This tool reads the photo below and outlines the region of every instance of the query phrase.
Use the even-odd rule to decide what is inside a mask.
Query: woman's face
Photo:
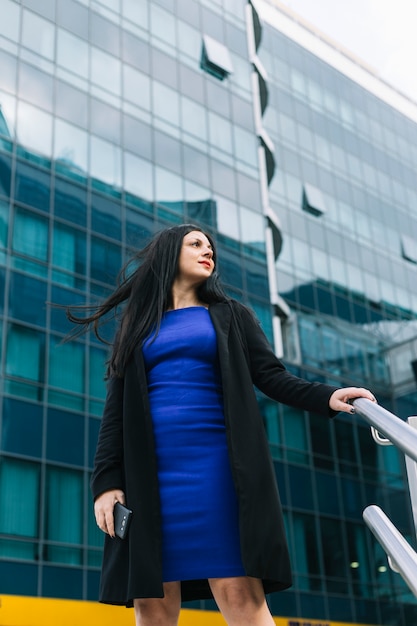
[[[184,236],[178,264],[178,279],[190,281],[196,285],[203,283],[212,273],[214,269],[213,252],[212,245],[204,233],[197,231],[192,231]]]

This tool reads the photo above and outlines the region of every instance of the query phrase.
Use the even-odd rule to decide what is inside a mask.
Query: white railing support
[[[377,505],[371,505],[366,508],[363,513],[364,520],[372,532],[384,549],[388,556],[391,568],[399,573],[403,578],[413,593],[417,598],[417,555],[412,548],[382,510]]]
[[[405,454],[408,481],[415,533],[417,538],[417,416],[410,416],[407,423],[377,404],[363,398],[358,398],[353,401],[356,412],[370,424],[373,438],[380,445],[394,445]],[[390,568],[401,575],[413,593],[417,598],[417,554],[381,509],[375,505],[371,505],[364,510],[363,517],[366,523],[386,552]]]

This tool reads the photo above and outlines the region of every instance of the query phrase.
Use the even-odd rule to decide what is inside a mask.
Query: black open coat
[[[262,579],[266,592],[281,590],[291,586],[291,571],[279,496],[268,444],[253,385],[272,398],[286,404],[330,416],[334,414],[328,406],[330,396],[336,388],[318,383],[311,383],[290,374],[274,354],[261,328],[249,309],[236,301],[212,304],[209,310],[216,332],[224,398],[224,410],[228,446],[233,478],[238,498],[242,561],[247,575]],[[134,511],[127,539],[105,537],[105,542],[99,601],[130,606],[134,598],[162,597],[161,528],[159,495],[151,416],[148,402],[146,374],[141,349],[136,349],[123,378],[110,378],[99,437],[91,486],[94,499],[107,490],[122,489],[126,495],[126,504]],[[187,600],[212,597],[207,580],[182,582],[182,599]]]

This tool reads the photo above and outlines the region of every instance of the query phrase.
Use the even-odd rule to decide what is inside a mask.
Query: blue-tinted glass
[[[62,344],[59,338],[51,336],[49,348],[49,385],[70,392],[81,394],[84,392],[85,384],[84,377],[85,347],[84,343],[73,341]]]
[[[47,597],[56,598],[69,598],[78,599],[82,597],[82,590],[83,574],[81,569],[67,568],[46,566],[43,568],[42,589],[42,595]],[[71,517],[71,512],[68,513]]]
[[[40,465],[14,459],[2,458],[0,462],[0,533],[13,536],[17,538],[37,538],[38,534],[40,474]]]
[[[55,181],[54,212],[56,215],[81,226],[85,226],[86,220],[87,192],[85,188],[76,185],[63,180],[57,177]]]
[[[51,542],[68,543],[68,547],[50,544],[45,547],[45,556],[46,560],[76,565],[81,563],[81,550],[75,547],[82,544],[83,532],[83,477],[81,472],[51,466],[47,468],[46,485],[45,522],[45,538]],[[75,597],[79,597],[79,588]],[[65,492],[65,499],[61,496]],[[68,597],[64,593],[61,597]],[[70,570],[62,570],[65,572]]]
[[[120,247],[98,238],[92,236],[91,246],[92,250],[91,267],[91,278],[98,281],[108,283],[113,285],[120,270],[121,264],[121,252]]]
[[[24,402],[5,397],[3,404],[2,447],[5,451],[37,457],[42,456],[42,406],[37,404]]]
[[[84,232],[66,225],[55,222],[53,229],[53,246],[52,261],[53,265],[72,274],[76,273],[84,275],[86,271],[86,237]],[[75,281],[72,282],[75,287]],[[69,287],[72,284],[68,283]]]
[[[275,461],[274,464],[275,473],[279,492],[281,501],[283,505],[288,504],[288,495],[287,491],[285,474],[286,474],[285,466],[282,462]]]
[[[90,417],[88,427],[88,465],[90,468],[93,467],[95,453],[97,444],[98,434],[100,427],[100,420],[91,418]]]
[[[37,564],[32,565],[9,561],[0,561],[0,578],[2,582],[2,594],[33,596],[34,598],[38,593],[38,573],[39,569]]]
[[[35,382],[42,382],[44,374],[44,355],[43,351],[44,343],[44,334],[22,326],[14,324],[9,326],[7,344],[6,367],[6,374],[26,379]]]
[[[46,218],[41,217],[34,213],[20,209],[15,212],[12,247],[14,251],[37,260],[45,262],[48,260],[48,222]]]
[[[313,509],[313,494],[311,478],[311,473],[309,470],[289,464],[288,467],[289,482],[290,486],[291,500],[293,506],[298,508]]]
[[[116,203],[105,197],[94,193],[91,200],[92,208],[92,229],[107,236],[120,240],[121,236],[121,209],[120,204]]]
[[[3,313],[4,306],[5,292],[4,294],[5,288],[5,271],[2,267],[0,270],[0,312]]]
[[[43,211],[48,212],[50,207],[50,175],[37,168],[22,162],[18,161],[16,165],[15,186],[15,199],[27,205],[34,207]]]
[[[9,208],[8,203],[0,201],[0,247],[7,248],[8,238],[9,213]]]
[[[100,573],[96,571],[87,571],[87,595],[86,599],[92,601],[96,601],[99,595]]]
[[[9,297],[9,313],[11,317],[45,327],[46,317],[47,283],[16,272],[12,272],[10,280]]]
[[[1,153],[0,158],[0,196],[3,196],[7,198],[10,196],[11,174],[11,162],[10,158]],[[0,118],[1,121],[1,115]],[[0,131],[1,134],[1,128]]]
[[[328,514],[340,515],[340,505],[338,484],[335,475],[317,471],[315,474],[316,486],[318,503],[318,507],[321,513]]]
[[[64,288],[53,285],[52,290],[51,299],[52,305],[50,308],[51,329],[65,334],[74,329],[74,325],[68,321],[65,313],[66,307],[76,304],[82,304],[83,300],[82,296]],[[64,309],[59,306],[53,306],[54,305],[64,305]],[[82,312],[80,312],[80,313],[82,317]]]
[[[84,420],[83,416],[56,409],[49,409],[47,421],[47,455],[48,459],[76,465],[83,465],[84,447]]]
[[[126,241],[129,246],[140,250],[150,239],[154,231],[154,223],[153,219],[127,207],[126,210]]]

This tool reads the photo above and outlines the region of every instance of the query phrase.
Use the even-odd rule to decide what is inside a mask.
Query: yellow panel
[[[135,622],[133,610],[122,607],[116,607],[93,602],[18,596],[0,595],[0,626],[115,626],[134,626]],[[226,623],[220,614],[216,612],[193,610],[182,610],[178,626],[225,626]],[[285,618],[275,617],[274,620],[277,626],[366,626],[358,624],[312,620],[305,618]]]

